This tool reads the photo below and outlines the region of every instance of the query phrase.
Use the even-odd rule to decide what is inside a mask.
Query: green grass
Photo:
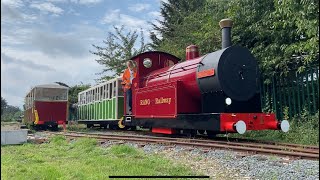
[[[96,140],[84,138],[71,142],[67,142],[63,136],[55,136],[49,143],[37,145],[28,143],[23,145],[9,146],[1,146],[1,180],[11,179],[15,180],[26,179],[30,180],[35,179],[61,179],[65,180],[70,179],[108,179],[108,175],[183,175],[197,175],[188,168],[181,165],[176,166],[169,160],[157,155],[145,155],[142,151],[126,145],[118,145],[107,148],[99,147]]]
[[[289,132],[285,133],[280,130],[280,131],[271,130],[259,131],[254,131],[246,132],[246,133],[242,135],[236,134],[230,134],[229,137],[242,137],[263,140],[281,142],[300,144],[313,145],[319,145],[319,115],[317,112],[317,114],[313,116],[308,119],[294,118],[291,120],[289,120],[290,125],[290,129]]]

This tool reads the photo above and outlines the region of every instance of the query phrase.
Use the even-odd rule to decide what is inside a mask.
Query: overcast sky
[[[112,26],[125,25],[127,29],[136,29],[142,28],[146,34],[147,41],[149,41],[148,34],[151,28],[149,22],[155,22],[159,17],[160,6],[161,0],[40,0],[36,1],[28,0],[1,0],[1,96],[5,98],[10,105],[22,107],[23,103],[24,97],[31,87],[40,84],[46,84],[58,81],[63,82],[71,86],[81,83],[79,82],[94,84],[94,79],[100,77],[95,74],[103,69],[95,60],[95,56],[89,53],[89,50],[94,50],[90,44],[101,44],[101,42],[106,36],[108,32],[113,30]]]

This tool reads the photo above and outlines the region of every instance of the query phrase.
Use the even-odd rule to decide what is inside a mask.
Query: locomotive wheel
[[[215,138],[216,137],[216,133],[213,131],[206,131],[207,134],[209,138]]]
[[[58,131],[58,125],[52,125],[51,128],[52,131]]]
[[[203,135],[205,132],[205,130],[197,130],[197,132],[201,135]]]
[[[187,135],[189,137],[195,137],[197,134],[197,130],[193,130],[191,129],[189,130],[183,130],[183,134]]]

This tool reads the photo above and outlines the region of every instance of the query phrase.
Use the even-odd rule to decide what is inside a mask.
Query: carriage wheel
[[[197,130],[197,132],[201,135],[203,135],[205,132],[205,130]]]

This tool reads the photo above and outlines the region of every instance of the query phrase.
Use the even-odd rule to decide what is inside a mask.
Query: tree
[[[168,3],[164,3],[161,9],[161,14],[165,20],[158,22],[162,25],[158,26],[154,25],[154,31],[150,37],[153,41],[152,46],[158,50],[164,51],[173,54],[182,59],[185,59],[185,48],[189,45],[194,44],[198,46],[201,54],[205,54],[217,50],[221,48],[221,31],[218,22],[225,17],[224,13],[226,8],[225,4],[228,2],[226,0],[210,1],[191,1],[187,3],[184,1],[171,1],[169,0]],[[155,34],[160,34],[158,35],[163,38],[158,38]]]
[[[217,50],[221,48],[221,31],[218,22],[224,18],[231,18],[234,23],[232,31],[232,44],[246,47],[251,51],[258,61],[260,68],[265,76],[271,77],[276,74],[282,75],[286,75],[291,71],[303,72],[307,68],[311,66],[317,66],[319,59],[319,1],[313,0],[290,0],[286,1],[270,0],[261,1],[249,0],[211,0],[195,2],[191,1],[189,5],[185,5],[185,2],[181,0],[168,0],[168,3],[163,3],[161,10],[161,16],[165,19],[159,22],[161,26],[154,26],[154,32],[151,33],[152,45],[155,49],[164,51],[175,55],[184,60],[186,45],[194,44],[199,46],[201,55]]]
[[[1,115],[2,115],[4,111],[7,107],[7,102],[2,96],[1,99]]]
[[[110,71],[114,73],[113,75],[106,75],[102,76],[100,80],[106,80],[111,78],[115,75],[120,75],[126,67],[126,61],[132,57],[136,55],[144,52],[149,49],[149,45],[144,43],[144,35],[142,29],[140,32],[140,38],[136,30],[132,32],[130,31],[126,33],[123,26],[120,28],[114,27],[115,33],[109,32],[107,38],[103,42],[105,46],[104,47],[96,45],[92,45],[97,51],[89,51],[100,58],[95,60],[100,64],[104,66],[103,72],[97,74],[101,75],[105,73]],[[139,37],[139,45],[137,41]]]
[[[155,35],[157,34],[165,40],[167,39],[174,38],[176,35],[175,31],[180,31],[175,26],[180,24],[184,22],[184,18],[189,15],[189,14],[198,10],[203,9],[204,3],[205,5],[205,0],[191,0],[187,1],[183,0],[168,0],[168,2],[162,2],[162,7],[161,5],[160,13],[163,18],[163,20],[157,20],[160,25],[152,24],[153,28],[154,28],[154,32],[152,32],[150,37],[153,42],[152,47],[156,49],[159,47],[162,40],[158,37]]]
[[[76,85],[69,88],[68,99],[68,100],[70,104],[76,104],[78,101],[78,93],[87,89],[91,87],[90,86],[89,84],[84,85],[83,84],[79,85]]]
[[[19,107],[9,105],[6,100],[2,97],[1,98],[1,121],[11,121],[18,120],[19,116],[24,112],[22,111],[21,111]]]
[[[245,0],[232,0],[229,5],[229,9],[227,13],[234,21],[235,25],[233,29],[233,41],[239,45],[248,47],[253,53],[258,60],[263,73],[267,75],[272,75],[276,74],[285,75],[291,70],[297,70],[301,73],[306,67],[317,63],[319,50],[318,44],[319,38],[319,2],[314,0],[291,0],[285,1],[267,0],[263,1]]]

